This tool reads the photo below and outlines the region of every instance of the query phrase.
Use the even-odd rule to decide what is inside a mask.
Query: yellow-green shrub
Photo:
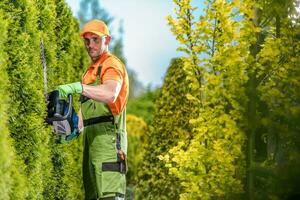
[[[127,181],[129,185],[135,185],[137,181],[137,175],[139,171],[138,165],[142,162],[142,159],[143,149],[141,145],[142,144],[142,140],[144,136],[147,129],[147,125],[143,119],[134,115],[130,114],[127,114],[126,119],[126,125],[128,140],[128,168],[129,170],[127,174]]]
[[[299,87],[299,68],[295,67],[299,60],[299,22],[293,21],[292,17],[295,13],[293,1],[251,1],[247,0],[225,1],[218,0],[212,1],[205,1],[205,14],[196,19],[198,8],[193,6],[190,0],[184,1],[173,0],[176,5],[175,17],[167,17],[172,31],[181,44],[178,49],[186,53],[184,66],[191,80],[201,80],[200,84],[191,84],[189,88],[196,88],[201,95],[197,98],[193,92],[189,99],[199,102],[199,116],[189,121],[194,127],[194,136],[189,142],[189,146],[185,145],[186,141],[180,142],[165,155],[161,157],[169,168],[169,172],[179,178],[183,187],[179,199],[201,199],[205,200],[216,199],[279,199],[292,198],[292,194],[299,194],[297,187],[300,182],[291,177],[299,177],[300,171],[296,167],[299,163],[299,143],[296,139],[299,128],[296,124],[299,120]]]
[[[180,59],[173,59],[167,72],[161,92],[155,104],[155,111],[151,125],[145,136],[145,140],[143,141],[145,152],[143,155],[143,161],[139,169],[138,178],[137,199],[178,199],[182,187],[178,178],[168,173],[168,168],[163,161],[158,158],[169,151],[173,147],[181,140],[188,141],[191,136],[192,128],[189,123],[189,119],[196,116],[197,114],[194,109],[198,102],[189,101],[188,95],[191,91],[187,86],[192,82],[186,79],[187,76],[183,68],[183,61]]]

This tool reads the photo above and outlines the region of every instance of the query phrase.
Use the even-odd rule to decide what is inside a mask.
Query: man
[[[107,200],[124,199],[126,187],[125,175],[126,171],[127,137],[125,119],[126,111],[125,107],[127,102],[129,89],[128,82],[128,76],[124,64],[107,50],[111,39],[108,28],[104,22],[99,20],[92,20],[86,24],[80,34],[84,41],[86,49],[90,57],[92,62],[82,77],[82,83],[79,82],[58,86],[60,96],[64,98],[71,93],[81,93],[81,109],[79,112],[79,129],[83,129],[84,144],[83,165],[83,180],[85,192],[85,199],[99,199]]]

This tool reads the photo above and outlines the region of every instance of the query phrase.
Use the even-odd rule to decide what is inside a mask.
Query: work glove
[[[77,139],[80,134],[78,129],[75,129],[72,133],[67,136],[65,136],[61,135],[56,142],[58,144],[66,144],[76,139]]]
[[[78,93],[81,94],[83,90],[82,84],[79,82],[76,82],[72,83],[63,85],[59,85],[56,89],[60,92],[59,93],[60,98],[67,98],[68,94]]]

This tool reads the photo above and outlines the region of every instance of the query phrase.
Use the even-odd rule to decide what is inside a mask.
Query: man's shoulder
[[[120,66],[125,67],[124,63],[116,56],[112,54],[109,54],[109,55],[105,60],[103,63],[103,65],[107,65]]]

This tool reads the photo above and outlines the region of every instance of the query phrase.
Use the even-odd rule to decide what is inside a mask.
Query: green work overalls
[[[85,199],[115,199],[106,197],[124,197],[126,189],[126,181],[125,174],[127,170],[125,160],[122,160],[120,154],[120,150],[124,152],[127,156],[127,136],[125,119],[126,121],[126,108],[117,116],[113,116],[107,104],[90,99],[83,96],[81,98],[81,109],[84,126],[83,140],[84,144],[83,159],[83,180],[85,192]],[[101,65],[98,70],[97,81],[88,85],[97,85],[101,84],[100,76],[101,72]]]

